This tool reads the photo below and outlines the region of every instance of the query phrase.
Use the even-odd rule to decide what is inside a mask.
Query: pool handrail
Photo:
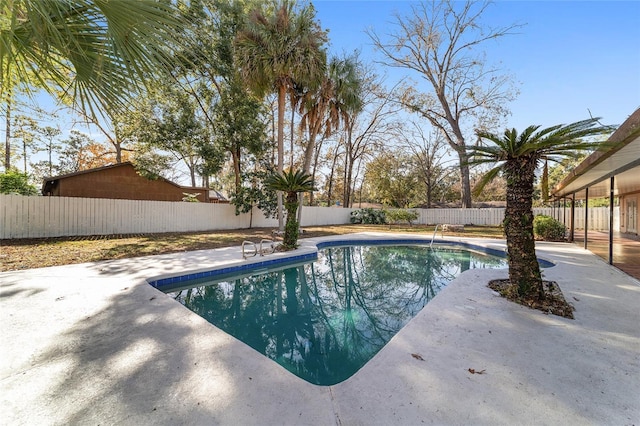
[[[266,238],[262,238],[260,242],[259,250],[260,256],[264,256],[266,254],[271,254],[275,252],[275,248],[276,248],[274,240]],[[263,250],[263,243],[266,243],[265,242],[269,243],[270,247],[268,248],[264,248]]]
[[[253,257],[257,255],[258,253],[258,249],[255,243],[251,241],[245,240],[242,244],[242,253],[243,259],[247,259],[247,257]],[[248,252],[248,254],[244,247],[248,245],[252,246],[253,253]]]
[[[430,242],[429,247],[431,248],[433,244],[435,238],[439,227],[440,227],[441,235],[442,238],[444,238],[444,236],[441,224],[436,224],[432,238]]]

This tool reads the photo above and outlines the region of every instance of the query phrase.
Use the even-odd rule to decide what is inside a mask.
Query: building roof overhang
[[[615,196],[633,192],[640,191],[640,109],[637,109],[611,136],[608,140],[606,149],[596,151],[588,157],[559,184],[552,191],[552,198],[557,199],[571,196],[575,193],[576,198],[585,198],[587,187],[589,198],[609,196],[610,190],[610,178],[614,176],[614,184],[613,188]]]

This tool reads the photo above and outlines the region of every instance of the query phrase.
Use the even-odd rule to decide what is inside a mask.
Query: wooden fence
[[[235,215],[234,207],[226,204],[216,204],[128,200],[8,195],[0,194],[0,239],[36,238],[49,237],[176,232],[190,232],[232,229],[245,229],[250,227],[277,227],[277,220],[264,217],[260,210],[254,209],[253,214]],[[419,224],[458,224],[499,225],[502,221],[505,209],[419,209]],[[302,216],[302,226],[348,224],[352,209],[304,206]],[[589,213],[589,229],[607,230],[609,221],[608,208],[590,208]],[[564,215],[568,224],[569,210],[535,209],[535,213],[552,215],[562,221]],[[576,209],[576,230],[584,227],[584,209]]]
[[[445,223],[452,224],[497,225],[501,224],[504,217],[504,208],[473,208],[471,209],[418,209],[419,215],[418,223],[423,224],[441,224]],[[589,211],[588,221],[590,230],[609,230],[609,207],[591,207]],[[570,208],[552,208],[533,208],[534,215],[540,215],[542,214],[554,217],[568,227],[570,226]],[[575,208],[575,229],[584,229],[585,219],[585,207]],[[614,207],[614,230],[619,232],[619,206]]]

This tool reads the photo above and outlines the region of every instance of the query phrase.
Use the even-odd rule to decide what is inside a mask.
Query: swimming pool
[[[505,258],[457,246],[433,246],[396,243],[392,245],[360,245],[333,243],[312,256],[298,256],[288,263],[264,266],[264,261],[251,269],[227,268],[208,276],[176,277],[151,283],[211,323],[245,343],[303,379],[318,385],[331,385],[349,378],[370,359],[449,282],[465,270],[476,268],[505,268]]]

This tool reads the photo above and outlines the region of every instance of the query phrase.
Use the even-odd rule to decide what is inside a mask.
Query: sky
[[[512,76],[520,93],[508,106],[511,112],[505,125],[521,130],[533,124],[545,127],[599,116],[605,124],[620,124],[640,106],[640,1],[495,1],[482,17],[482,22],[492,27],[503,27],[515,24],[523,25],[516,33],[488,43],[484,47],[488,62],[495,64]],[[383,58],[374,49],[365,29],[371,29],[382,38],[392,30],[396,13],[405,16],[411,12],[412,1],[374,1],[314,0],[314,5],[322,28],[329,29],[330,53],[338,54],[359,49],[364,60],[379,61]],[[396,69],[389,76],[389,81],[411,75],[409,71]],[[389,69],[380,65],[382,73]],[[420,79],[413,73],[414,81]]]

